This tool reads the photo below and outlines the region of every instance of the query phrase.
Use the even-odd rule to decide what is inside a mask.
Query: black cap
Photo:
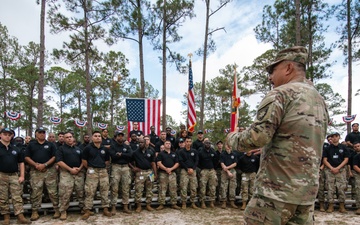
[[[185,141],[183,140],[185,139],[181,138],[179,139],[179,143],[181,143]]]
[[[204,131],[200,130],[196,133],[199,134],[203,134],[203,132]]]
[[[338,135],[336,136],[340,136],[340,134],[338,132],[335,132],[331,134],[331,136]]]
[[[119,136],[120,135],[124,136],[124,133],[121,131],[117,131],[119,130],[115,131],[115,136]]]
[[[219,139],[216,143],[216,145],[220,143],[222,143],[222,144],[224,143],[220,140]]]
[[[4,129],[1,129],[0,133],[6,133],[4,132],[8,133],[13,134],[13,131],[11,129],[7,128],[2,128]]]
[[[45,131],[44,127],[41,127],[37,128],[35,132],[45,132]]]

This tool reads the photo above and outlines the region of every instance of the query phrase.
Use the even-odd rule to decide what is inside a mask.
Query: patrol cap
[[[199,134],[203,134],[203,132],[204,131],[200,130],[196,133]]]
[[[35,131],[36,133],[39,132],[46,132],[44,128],[42,127],[38,127]]]
[[[183,137],[182,139],[181,137],[179,140],[179,143],[183,143],[184,141]]]
[[[331,137],[335,135],[338,136],[339,136],[341,135],[337,132],[335,132],[331,134]]]
[[[295,46],[293,47],[284,49],[279,52],[278,53],[273,62],[266,67],[266,71],[270,74],[272,70],[275,65],[285,60],[292,61],[300,63],[304,65],[306,65],[306,64],[308,57],[308,53],[306,48],[302,46]]]
[[[13,134],[12,130],[8,128],[4,128],[2,129],[1,129],[0,133],[8,133]]]
[[[216,145],[220,143],[222,144],[224,143],[220,140],[219,139],[216,143]]]

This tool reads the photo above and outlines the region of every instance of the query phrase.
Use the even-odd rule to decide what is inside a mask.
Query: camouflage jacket
[[[318,180],[319,168],[322,155],[322,147],[325,137],[329,118],[326,106],[324,100],[309,81],[304,78],[288,83],[275,88],[267,94],[260,104],[258,109],[256,118],[251,127],[241,133],[229,133],[227,143],[234,149],[238,149],[241,151],[248,151],[256,148],[263,147],[261,157],[260,167],[257,175],[255,184],[256,188],[255,194],[267,197],[275,200],[288,203],[302,205],[309,205],[314,203],[318,188]]]

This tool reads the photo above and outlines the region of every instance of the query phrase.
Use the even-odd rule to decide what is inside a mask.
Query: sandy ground
[[[52,212],[45,216],[42,213],[40,219],[32,224],[55,225],[88,225],[92,224],[97,225],[127,224],[136,225],[147,225],[155,224],[160,225],[164,224],[169,225],[173,224],[180,225],[185,225],[202,224],[206,225],[219,224],[243,224],[243,212],[239,209],[222,209],[218,207],[214,209],[198,209],[196,210],[189,208],[185,210],[176,210],[166,207],[164,210],[151,212],[144,210],[140,213],[134,213],[130,215],[121,212],[121,209],[118,209],[118,213],[114,216],[110,218],[103,216],[101,212],[97,213],[86,221],[81,220],[79,212],[72,212],[68,213],[68,220],[63,221],[52,219]],[[360,224],[360,216],[355,214],[355,210],[350,208],[346,214],[341,214],[337,212],[331,213],[323,213],[316,210],[315,213],[315,224],[324,225],[351,225]],[[16,219],[12,218],[11,224],[16,224]],[[26,217],[30,218],[30,215],[26,213]]]

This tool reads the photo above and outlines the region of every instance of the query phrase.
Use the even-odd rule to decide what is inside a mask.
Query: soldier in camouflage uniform
[[[244,214],[244,218],[247,224],[313,224],[313,207],[318,188],[319,170],[323,141],[325,137],[329,118],[325,102],[312,83],[306,79],[305,67],[308,55],[306,47],[297,46],[279,51],[274,62],[267,66],[270,81],[274,87],[264,98],[259,105],[254,123],[247,129],[240,133],[229,133],[227,143],[236,149],[240,146],[242,152],[257,148],[262,148],[259,171],[256,178],[254,195],[247,206]]]
[[[160,205],[156,210],[160,210],[164,209],[166,193],[169,188],[170,201],[172,209],[181,209],[177,205],[177,187],[176,174],[175,170],[179,167],[178,157],[176,153],[171,151],[172,144],[170,140],[166,140],[164,144],[165,150],[159,153],[157,157],[157,164],[159,168],[158,172],[159,178],[159,198],[158,200]]]
[[[92,209],[94,197],[98,186],[100,191],[102,208],[103,207],[104,209],[102,214],[110,218],[112,215],[109,210],[109,201],[108,197],[109,191],[109,178],[108,173],[106,168],[110,162],[110,155],[108,150],[102,145],[102,140],[100,131],[94,131],[92,134],[92,142],[84,148],[82,158],[82,162],[85,168],[87,168],[85,186],[85,194],[84,209],[85,213],[82,217],[83,220],[87,220],[91,214],[90,210]]]
[[[8,128],[2,128],[0,132],[0,188],[0,211],[4,218],[3,224],[6,225],[10,224],[10,215],[9,192],[11,195],[12,202],[14,209],[14,213],[18,218],[18,224],[30,224],[31,222],[26,219],[23,214],[23,205],[21,184],[24,180],[25,167],[24,164],[24,156],[23,151],[10,144],[10,142],[12,135],[12,131]],[[20,171],[20,174],[17,172]]]
[[[121,182],[122,203],[124,207],[124,212],[129,214],[131,213],[128,207],[129,201],[129,197],[131,181],[131,171],[128,165],[132,159],[132,151],[130,146],[124,144],[125,139],[123,131],[115,133],[116,141],[112,143],[110,150],[111,160],[112,164],[111,165],[111,175],[110,179],[111,185],[111,201],[112,209],[111,211],[112,215],[116,215],[116,207],[118,196],[119,185]]]
[[[32,211],[31,220],[35,221],[39,219],[38,209],[40,209],[42,200],[43,190],[44,183],[47,189],[49,196],[54,208],[55,212],[53,218],[55,219],[60,217],[60,212],[58,206],[59,201],[58,196],[58,173],[54,165],[55,159],[56,146],[52,143],[47,141],[45,138],[45,129],[41,127],[35,130],[36,140],[30,142],[26,149],[25,157],[25,161],[29,164],[30,168],[31,195]]]
[[[357,154],[354,156],[353,163],[354,174],[356,191],[356,205],[357,209],[355,213],[358,215],[360,215],[360,142],[354,142],[353,145],[353,147]]]
[[[59,196],[59,201],[60,205],[59,209],[61,214],[60,219],[65,221],[67,218],[67,214],[66,212],[69,206],[70,199],[74,189],[75,189],[76,195],[79,202],[79,207],[82,209],[84,205],[84,190],[85,176],[85,172],[82,161],[82,152],[79,147],[78,148],[71,132],[64,132],[64,143],[56,152],[56,161],[60,168]]]
[[[349,154],[348,150],[346,146],[339,143],[340,135],[339,133],[334,133],[331,138],[332,142],[329,147],[328,146],[324,152],[324,157],[323,162],[325,166],[325,172],[328,194],[327,192],[327,197],[329,202],[329,206],[327,210],[328,213],[332,213],[334,210],[334,195],[337,191],[339,196],[338,198],[340,207],[339,208],[339,212],[344,213],[346,212],[344,203],[346,198],[345,189],[347,188],[346,173],[347,165],[349,158]]]
[[[226,145],[225,147],[225,151],[223,151],[220,155],[220,164],[222,168],[221,177],[220,199],[222,203],[221,208],[225,209],[226,207],[227,195],[229,199],[231,207],[234,208],[239,208],[234,204],[235,199],[236,185],[236,172],[235,168],[237,164],[237,158],[236,153],[235,155],[230,147],[231,146]]]

